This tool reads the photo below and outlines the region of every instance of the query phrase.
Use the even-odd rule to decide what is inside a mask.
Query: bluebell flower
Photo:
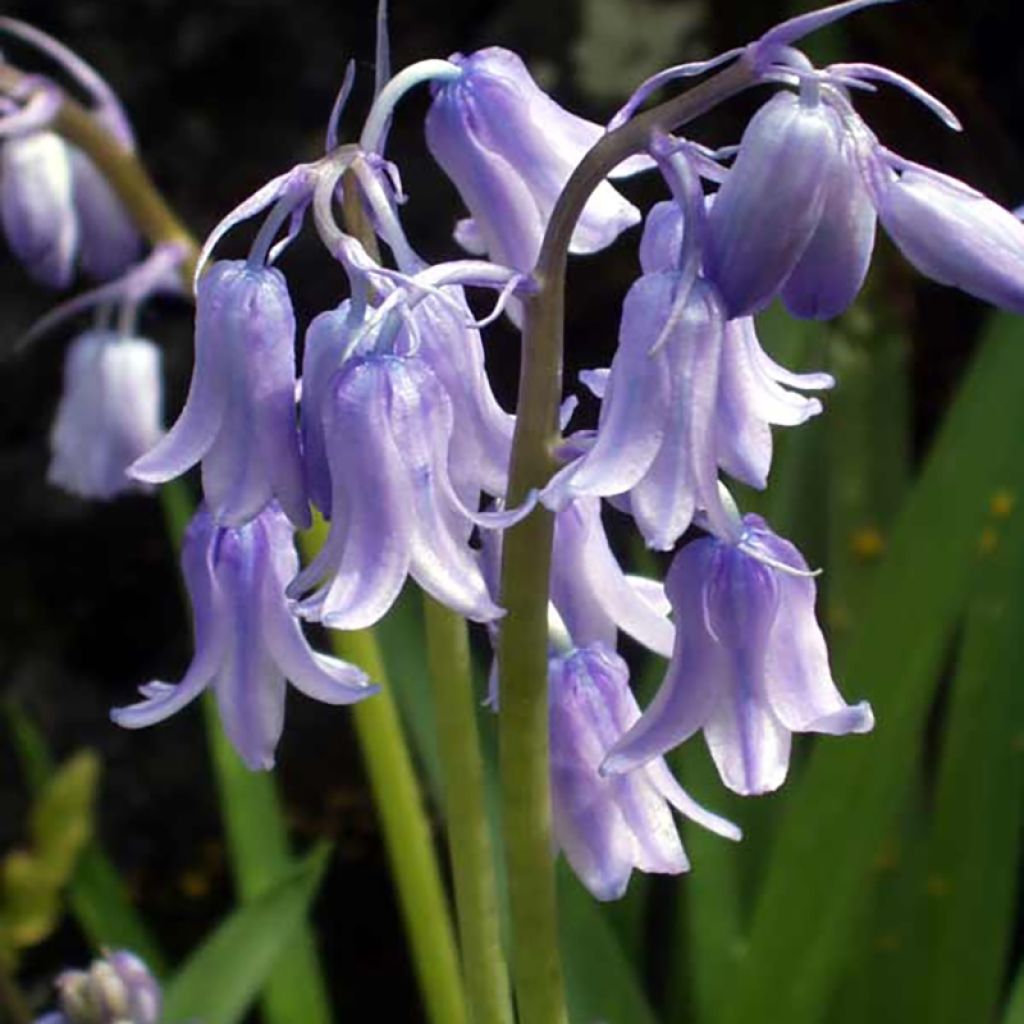
[[[833,380],[826,374],[793,374],[773,362],[761,348],[751,318],[727,320],[717,290],[699,275],[704,199],[698,192],[691,199],[689,222],[676,203],[657,204],[649,216],[640,249],[644,273],[625,297],[617,351],[610,371],[600,386],[602,403],[596,436],[581,442],[583,453],[555,475],[542,496],[545,504],[558,509],[574,497],[588,495],[615,497],[632,515],[650,547],[669,550],[701,510],[726,533],[727,518],[719,500],[717,479],[720,468],[754,487],[765,487],[772,454],[771,424],[797,425],[821,411],[820,402],[789,389],[828,388]]]
[[[107,954],[94,962],[87,971],[71,970],[62,972],[57,979],[59,1012],[45,1015],[35,1024],[161,1024],[162,996],[160,987],[143,961],[132,953],[123,950]]]
[[[36,131],[4,140],[0,150],[0,219],[10,247],[30,276],[40,284],[53,288],[65,288],[73,277],[79,232],[72,191],[72,167],[68,146],[57,134],[47,131]]]
[[[632,870],[678,875],[690,866],[671,815],[673,807],[689,819],[726,838],[740,839],[739,828],[699,806],[682,788],[659,756],[627,774],[608,776],[599,770],[609,748],[639,718],[639,710],[628,685],[628,668],[623,660],[599,642],[552,657],[549,663],[550,762],[554,839],[578,877],[598,900],[613,900],[624,895]]]
[[[129,466],[158,441],[162,433],[163,390],[160,349],[147,339],[122,335],[115,331],[92,329],[77,337],[70,345],[65,360],[63,389],[50,437],[52,457],[47,480],[83,498],[109,499],[128,491],[149,489],[126,474]]]
[[[455,184],[472,216],[459,224],[455,238],[472,253],[486,253],[494,261],[528,273],[534,267],[548,219],[561,190],[585,154],[601,137],[603,128],[567,112],[540,89],[517,54],[493,46],[468,55],[456,54],[449,59],[464,71],[460,78],[436,84],[426,123],[427,143],[434,157]],[[572,237],[570,252],[591,253],[609,246],[622,231],[640,221],[639,211],[604,181],[589,198]],[[644,159],[622,163],[613,176],[629,175],[650,164]]]
[[[448,470],[460,500],[474,509],[482,492],[498,498],[506,491],[514,421],[497,403],[485,371],[483,348],[479,330],[471,324],[472,316],[461,287],[454,285],[410,303],[411,308],[406,309],[394,345],[403,351],[413,351],[432,371],[451,402],[453,423],[449,449]],[[331,516],[331,487],[323,427],[324,403],[332,376],[350,356],[372,350],[385,319],[363,313],[348,299],[335,308],[316,316],[307,331],[303,359],[301,415],[304,466],[310,498],[328,520]]]
[[[140,688],[144,701],[112,711],[113,720],[126,728],[140,728],[165,720],[212,685],[226,734],[246,765],[252,770],[271,769],[284,718],[286,679],[312,699],[335,705],[352,704],[377,692],[360,669],[312,650],[286,600],[285,587],[300,569],[291,523],[274,502],[245,525],[236,528],[220,526],[208,508],[201,506],[187,529],[182,548],[182,569],[192,606],[195,655],[182,681],[175,685],[154,681]]]
[[[821,221],[829,184],[846,171],[840,155],[841,128],[837,114],[824,104],[781,91],[757,112],[746,128],[734,164],[714,199],[708,221],[707,247],[704,256],[706,273],[719,289],[730,317],[748,315],[767,307],[797,265]]]
[[[323,430],[331,487],[331,527],[322,550],[287,589],[296,599],[321,580],[323,585],[297,604],[299,613],[337,629],[358,629],[374,624],[388,611],[409,574],[437,600],[475,621],[490,621],[503,614],[488,591],[476,553],[468,544],[474,526],[505,526],[526,512],[480,514],[465,505],[457,493],[449,469],[454,419],[453,402],[430,366],[420,357],[384,351],[357,355],[347,360],[331,379],[323,405]]]
[[[6,137],[0,149],[0,217],[12,249],[34,279],[47,286],[63,289],[71,280],[77,259],[86,273],[105,282],[123,274],[140,255],[143,242],[120,199],[83,151],[48,129],[62,100],[57,85],[34,75],[29,93],[0,120],[0,137]],[[62,68],[88,97],[91,116],[129,152],[135,147],[129,119],[112,89],[92,67],[61,43],[35,27],[11,18],[0,17],[0,31],[16,36]]]
[[[149,483],[162,483],[179,475],[201,460],[204,496],[214,519],[227,526],[240,526],[252,519],[275,497],[295,526],[306,527],[311,521],[302,473],[295,405],[295,319],[285,279],[275,268],[248,265],[245,261],[221,261],[211,266],[199,282],[196,300],[195,366],[185,408],[165,438],[131,467],[132,476]]]
[[[816,732],[836,735],[868,732],[874,725],[869,704],[846,705],[832,678],[826,644],[814,612],[816,587],[803,557],[792,544],[774,534],[760,517],[747,515],[737,539],[721,540],[712,536],[687,544],[675,559],[665,582],[677,626],[675,649],[664,680],[654,700],[639,719],[612,748],[601,770],[612,775],[632,771],[702,730],[724,784],[741,795],[761,794],[779,788],[787,774],[792,732]]]

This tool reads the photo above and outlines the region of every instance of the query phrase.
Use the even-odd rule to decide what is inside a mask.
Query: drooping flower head
[[[223,525],[240,526],[252,519],[275,497],[296,526],[309,526],[310,516],[303,480],[295,411],[295,319],[286,282],[278,270],[241,261],[221,261],[210,267],[200,280],[196,298],[196,359],[185,409],[164,439],[131,467],[132,476],[149,483],[162,483],[181,474],[202,460],[203,491],[211,513]]]
[[[129,466],[158,441],[162,433],[163,392],[160,349],[147,339],[122,335],[114,330],[92,329],[73,340],[65,358],[63,390],[50,436],[52,457],[48,472],[48,481],[84,498],[109,499],[128,491],[149,489],[126,474]]]
[[[142,241],[120,199],[84,152],[48,128],[61,101],[57,85],[34,75],[28,93],[0,123],[0,219],[12,249],[33,279],[48,287],[63,288],[71,282],[77,259],[87,274],[102,281],[120,276],[140,257]],[[0,18],[0,31],[16,36],[58,64],[90,98],[90,114],[127,150],[135,148],[129,120],[112,89],[93,68],[61,43],[34,27],[7,17]]]
[[[331,529],[321,552],[288,589],[297,598],[320,580],[323,586],[298,603],[299,612],[338,629],[357,629],[374,624],[389,610],[408,574],[440,601],[474,621],[489,621],[503,614],[488,592],[476,554],[468,544],[474,525],[504,526],[523,513],[478,513],[465,505],[456,491],[449,468],[454,418],[453,402],[430,366],[416,355],[384,350],[353,355],[332,377],[323,404],[323,433],[331,487]]]
[[[628,669],[624,661],[599,642],[552,657],[549,663],[550,762],[554,838],[578,877],[598,900],[614,900],[624,895],[632,870],[676,875],[689,869],[689,863],[672,819],[673,807],[688,818],[727,838],[740,839],[737,827],[702,808],[678,784],[662,758],[654,759],[627,774],[611,776],[601,774],[600,767],[610,746],[638,719],[639,711],[628,685]]]
[[[816,732],[837,735],[870,731],[874,720],[869,704],[846,705],[832,679],[826,644],[814,612],[816,588],[803,557],[792,544],[774,534],[760,517],[747,515],[737,541],[709,537],[687,544],[674,560],[665,584],[677,627],[676,644],[665,679],[651,705],[612,749],[602,770],[611,773],[631,772],[702,729],[724,784],[743,796],[764,793],[779,788],[787,774],[792,732]]]
[[[427,142],[432,154],[457,187],[472,216],[459,224],[455,237],[469,252],[486,253],[493,261],[527,272],[534,267],[546,225],[559,194],[585,153],[599,140],[604,129],[564,110],[540,89],[517,54],[497,46],[466,55],[455,54],[449,59],[463,70],[462,76],[436,85],[426,124]],[[638,210],[605,182],[599,185],[588,201],[573,234],[570,252],[591,254],[608,246],[622,231],[640,221]],[[616,175],[632,174],[649,164],[635,159],[622,164]]]
[[[123,950],[108,954],[94,962],[87,971],[75,970],[64,971],[57,978],[59,1012],[44,1016],[36,1024],[160,1024],[162,1001],[161,989],[143,961],[133,954]]]
[[[181,565],[192,606],[195,650],[191,665],[179,684],[152,682],[141,687],[143,702],[112,711],[113,720],[126,728],[139,728],[162,721],[196,698],[208,685],[213,687],[226,734],[246,765],[254,770],[272,768],[276,746],[282,730],[287,680],[310,698],[330,704],[351,704],[377,692],[360,669],[312,650],[288,604],[284,590],[299,568],[292,526],[278,506],[272,502],[255,518],[239,528],[219,526],[209,509],[201,505],[184,536]]]
[[[608,375],[595,378],[602,402],[597,434],[582,443],[583,453],[554,476],[542,499],[556,510],[573,497],[585,495],[614,496],[628,508],[650,547],[669,550],[701,511],[725,533],[728,519],[720,506],[717,479],[720,468],[753,486],[764,487],[772,455],[771,424],[798,424],[822,410],[819,402],[782,387],[817,388],[832,386],[826,374],[795,375],[776,365],[761,349],[751,319],[727,320],[718,291],[701,274],[706,228],[704,199],[695,168],[681,148],[663,157],[669,179],[686,203],[659,203],[649,214],[640,250],[643,273],[624,301],[618,348]]]

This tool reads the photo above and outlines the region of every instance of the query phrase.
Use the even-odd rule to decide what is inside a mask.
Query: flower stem
[[[338,656],[361,667],[382,688],[380,693],[351,707],[354,724],[380,820],[419,983],[429,1019],[434,1024],[467,1024],[468,1019],[461,981],[455,939],[423,797],[403,735],[397,709],[387,685],[385,667],[374,633],[370,630],[330,633],[333,647]],[[320,548],[320,540],[311,541],[307,532],[303,545],[310,554]]]
[[[541,507],[505,535],[502,574],[502,602],[508,613],[502,621],[500,648],[500,759],[503,818],[511,908],[513,977],[521,1024],[563,1024],[566,1018],[558,944],[548,768],[547,648],[547,608],[554,516]],[[555,468],[552,447],[557,438],[557,414],[561,398],[565,275],[569,241],[587,199],[608,173],[626,157],[646,150],[653,131],[671,131],[757,81],[755,71],[742,59],[686,93],[637,116],[603,137],[577,167],[559,198],[548,224],[535,275],[539,291],[526,299],[520,384],[507,502],[510,507],[523,500],[531,488],[543,488]]]
[[[497,888],[490,831],[485,802],[484,773],[477,724],[466,622],[461,617],[424,594],[428,662],[436,711],[444,790],[449,853],[453,874],[464,982],[472,1024],[513,1024],[507,968],[501,941]]]

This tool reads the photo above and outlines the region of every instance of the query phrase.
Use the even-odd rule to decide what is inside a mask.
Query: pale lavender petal
[[[411,359],[393,365],[389,374],[391,420],[394,444],[403,461],[408,481],[402,496],[412,515],[413,529],[410,538],[410,572],[421,586],[448,607],[475,621],[490,621],[504,613],[490,597],[476,557],[467,542],[473,524],[453,502],[455,495],[448,477],[447,458],[453,419],[450,400],[433,373],[423,364]]]
[[[46,479],[81,497],[107,499],[128,491],[146,489],[127,475],[128,466],[159,439],[162,429],[162,387],[160,350],[149,340],[119,336],[112,332],[91,330],[75,339],[67,351],[64,373],[64,388],[50,436],[52,456]]]
[[[196,300],[195,360],[188,394],[184,408],[171,429],[155,447],[132,464],[128,472],[137,479],[150,483],[163,483],[186,472],[208,452],[221,429],[229,399],[225,389],[232,384],[221,332],[225,304],[230,294],[230,283],[237,270],[233,264],[217,263],[200,279]]]
[[[86,273],[101,281],[111,280],[121,276],[141,257],[142,239],[125,207],[105,178],[86,155],[76,147],[70,146],[73,202],[80,226],[79,235],[80,262]]]
[[[570,472],[556,477],[542,495],[545,505],[557,509],[577,495],[610,495],[628,491],[648,472],[664,440],[671,399],[671,382],[665,345],[653,354],[651,349],[664,325],[664,319],[672,303],[676,281],[674,274],[645,275],[633,285],[624,302],[618,349],[613,362],[602,407],[597,438],[592,448]]]
[[[767,704],[747,687],[741,676],[713,710],[704,727],[707,744],[723,782],[733,791],[744,796],[758,795],[773,791],[783,784],[787,774],[792,735],[776,718]]]
[[[359,629],[373,624],[390,609],[409,571],[411,535],[415,529],[408,504],[406,474],[392,435],[388,406],[390,391],[387,357],[357,361],[337,375],[325,413],[325,435],[332,440],[327,447],[333,488],[331,529],[327,541],[334,564],[329,566],[325,560],[315,562],[318,574],[332,574],[322,589],[301,605],[317,612],[326,625],[340,629]]]
[[[677,629],[676,646],[665,677],[652,703],[611,749],[600,770],[606,774],[619,774],[633,770],[672,749],[703,727],[733,684],[733,667],[727,652],[708,635],[704,628],[704,584],[718,557],[715,542],[707,538],[685,546],[673,563],[665,585],[676,612]]]
[[[284,677],[265,644],[259,598],[270,556],[265,532],[257,521],[239,529],[219,529],[211,554],[217,579],[222,591],[225,611],[232,624],[223,662],[213,682],[223,729],[241,758],[251,770],[266,770],[273,767],[275,750],[283,727],[286,685]]]
[[[815,617],[816,586],[813,577],[780,574],[778,583],[780,590],[779,610],[767,647],[765,671],[765,693],[772,710],[785,727],[793,731],[836,734],[869,732],[874,725],[870,706],[865,702],[852,706],[846,704],[833,681],[824,637]],[[766,533],[761,542],[772,557],[784,564],[806,571],[807,563],[795,546],[781,538]]]
[[[950,185],[938,177],[909,169],[897,178],[892,172],[876,166],[871,183],[875,204],[882,224],[907,259],[923,274],[941,283],[951,285],[1012,312],[1024,313],[1024,226],[1011,212],[982,196],[972,196],[959,181]]]
[[[551,583],[551,598],[563,619],[575,644],[580,647],[599,641],[614,650],[617,629],[623,630],[643,645],[664,657],[671,655],[675,631],[667,616],[667,611],[658,611],[634,585],[633,578],[627,577],[612,553],[601,521],[599,500],[583,498],[575,501],[557,515]]]
[[[73,205],[71,163],[67,143],[52,131],[38,131],[4,140],[0,147],[0,219],[11,249],[33,279],[48,287],[63,288],[71,282],[79,236],[78,222]]]
[[[717,454],[715,436],[715,413],[723,335],[721,313],[715,293],[700,281],[693,288],[663,348],[670,362],[672,395],[668,422],[664,424],[665,438],[648,472],[630,494],[630,509],[649,547],[669,550],[688,527],[697,508],[706,510],[713,523],[724,521],[717,485]]]
[[[796,317],[824,320],[830,319],[844,312],[859,292],[867,274],[874,245],[877,218],[870,194],[865,185],[850,145],[845,144],[836,168],[826,183],[821,218],[803,254],[782,289],[781,298],[787,310]]]

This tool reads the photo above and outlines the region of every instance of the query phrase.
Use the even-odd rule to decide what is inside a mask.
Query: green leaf
[[[81,853],[69,886],[68,899],[72,912],[94,949],[130,949],[142,958],[158,976],[165,972],[165,958],[150,931],[133,905],[115,867],[105,853],[98,839],[94,838],[86,844]],[[33,792],[41,789],[53,773],[53,758],[41,733],[26,713],[12,700],[4,707],[21,767]]]
[[[164,1019],[176,1022],[196,1020],[208,1024],[237,1024],[251,1007],[281,956],[300,932],[320,883],[329,859],[329,846],[323,843],[292,872],[257,898],[234,911],[202,944],[165,988]]]
[[[995,497],[984,537],[985,557],[979,585],[971,603],[949,711],[936,792],[927,880],[929,907],[926,950],[930,955],[923,977],[928,989],[927,1020],[932,1024],[956,1024],[964,1020],[992,1020],[1000,994],[1016,917],[1024,800],[1024,624],[1024,486]]]
[[[976,553],[992,494],[1017,480],[1024,465],[1024,405],[1019,398],[1020,379],[1024,378],[1024,339],[1019,319],[997,315],[922,474],[898,520],[888,551],[871,585],[870,600],[845,666],[842,683],[849,698],[871,698],[879,724],[872,735],[818,743],[804,775],[794,786],[787,815],[781,823],[753,924],[747,968],[738,973],[725,1021],[740,1024],[770,1015],[791,1024],[812,1024],[821,1018],[845,961],[850,931],[865,891],[871,865],[894,818],[921,753],[921,738],[948,642],[972,581]]]
[[[93,830],[95,797],[99,779],[99,760],[91,751],[81,751],[60,766],[36,797],[30,815],[30,828],[35,855],[50,874],[57,886],[63,886],[70,876],[80,852]]]
[[[223,733],[213,694],[206,694],[203,699],[209,747],[214,765],[232,868],[239,902],[244,905],[262,897],[294,869],[296,862],[292,855],[274,776],[264,773],[254,773],[244,765]],[[329,999],[312,928],[307,925],[301,928],[277,962],[267,981],[262,1005],[268,1024],[331,1024]]]
[[[559,862],[558,890],[560,938],[571,1024],[593,1024],[596,1020],[606,1024],[657,1024],[632,964],[626,956],[615,932],[605,915],[605,910],[578,881],[563,859]]]

